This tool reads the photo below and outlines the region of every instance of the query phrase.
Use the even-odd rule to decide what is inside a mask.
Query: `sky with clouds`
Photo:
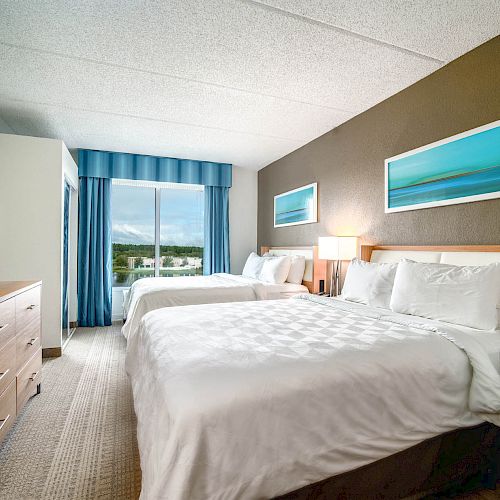
[[[154,244],[155,193],[153,188],[112,185],[112,239],[113,243]],[[203,226],[204,195],[203,191],[194,191],[170,189],[163,189],[161,193],[160,216],[160,241],[161,245],[198,246],[203,246],[204,233]]]

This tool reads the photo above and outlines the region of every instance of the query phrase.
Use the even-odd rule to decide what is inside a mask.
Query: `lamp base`
[[[332,261],[332,267],[330,275],[330,287],[328,296],[331,297],[339,296],[341,291],[340,285],[340,281],[342,261],[338,260],[336,261]]]

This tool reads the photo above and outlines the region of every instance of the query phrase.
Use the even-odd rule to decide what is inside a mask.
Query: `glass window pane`
[[[160,201],[160,266],[159,275],[164,277],[173,276],[190,276],[203,274],[203,266],[204,216],[204,190],[166,189],[162,189]]]
[[[113,287],[128,287],[139,278],[154,277],[155,237],[155,188],[113,184],[112,189],[112,231],[113,253]]]

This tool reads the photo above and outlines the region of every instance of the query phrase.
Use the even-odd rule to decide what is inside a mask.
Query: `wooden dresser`
[[[16,282],[0,282],[0,443],[14,422],[16,417],[30,397],[40,392],[42,360],[41,337],[41,317],[40,313],[41,295],[41,282],[23,281]]]

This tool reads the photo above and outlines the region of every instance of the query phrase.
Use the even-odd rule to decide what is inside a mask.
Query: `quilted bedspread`
[[[143,478],[141,499],[243,499],[270,498],[380,459],[440,433],[482,422],[485,418],[494,421],[500,408],[500,379],[498,363],[500,333],[480,333],[335,300],[306,295],[294,300],[212,304],[163,309],[146,314],[128,347],[127,369],[131,378],[138,423],[138,437]]]
[[[164,278],[160,277],[140,279],[133,283],[124,305],[127,316],[126,322],[122,328],[122,333],[127,339],[136,333],[143,316],[151,311],[165,307],[172,307],[188,305],[259,300],[274,299],[279,299],[282,292],[299,293],[308,292],[304,286],[287,283],[281,284],[265,283],[251,278],[223,273],[219,273],[206,276],[174,277]]]

